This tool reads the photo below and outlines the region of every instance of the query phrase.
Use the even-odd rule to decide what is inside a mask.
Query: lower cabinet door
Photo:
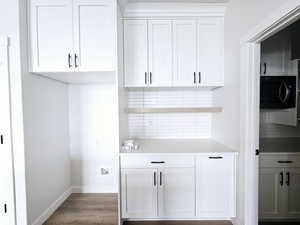
[[[259,219],[262,220],[267,219],[280,218],[284,217],[285,200],[285,189],[284,176],[284,172],[282,168],[260,168],[259,181]]]
[[[157,186],[158,182],[157,169],[123,169],[121,170],[122,206],[122,218],[153,218],[157,217]]]
[[[287,168],[285,172],[285,178],[287,205],[286,214],[287,218],[300,219],[300,168]]]
[[[212,154],[208,154],[204,156],[198,156],[196,163],[196,199],[197,217],[206,218],[218,218],[225,217],[227,218],[236,216],[235,215],[235,156],[230,154],[226,155]]]
[[[159,170],[158,183],[158,200],[159,218],[184,218],[191,217],[195,216],[195,172],[194,168],[164,168]]]

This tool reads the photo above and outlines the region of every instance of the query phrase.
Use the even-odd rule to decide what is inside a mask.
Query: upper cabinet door
[[[224,65],[223,42],[224,37],[223,32],[223,18],[203,18],[198,21],[197,40],[198,38],[198,72],[197,76],[198,85],[205,86],[220,86],[224,85],[224,73],[223,75]]]
[[[124,20],[124,45],[125,79],[125,86],[130,87],[143,87],[147,86],[149,82],[148,65],[148,41],[147,20]]]
[[[262,42],[261,47],[261,75],[268,76],[281,76],[288,75],[287,63],[290,59],[290,55],[287,54],[289,46],[287,44],[289,40],[287,32],[282,32]]]
[[[74,26],[74,42],[76,58],[75,65],[81,71],[112,71],[116,69],[116,17],[112,1],[102,0],[74,0],[73,4]]]
[[[148,25],[149,55],[149,85],[155,87],[165,87],[172,86],[173,70],[173,61],[172,26],[172,21],[166,20],[149,20]]]
[[[48,72],[69,71],[73,70],[73,51],[72,28],[72,0],[33,0],[31,3],[31,44],[32,66],[31,71],[36,72]]]
[[[173,30],[174,34],[173,36],[174,46],[173,44],[174,52],[174,86],[196,86],[197,80],[196,82],[197,56],[197,41],[196,36],[197,38],[196,25],[196,20],[177,20],[173,22]]]
[[[158,181],[159,192],[158,196],[159,202],[159,218],[191,218],[195,216],[195,172],[194,168],[164,168],[159,171],[159,183]]]
[[[235,182],[235,155],[216,155],[212,154],[212,155],[201,156],[197,157],[196,170],[196,177],[197,209],[197,216],[202,217],[212,218],[223,217],[235,217],[235,189],[236,191]]]

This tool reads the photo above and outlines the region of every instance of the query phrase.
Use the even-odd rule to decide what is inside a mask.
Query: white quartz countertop
[[[155,153],[209,153],[215,152],[214,153],[235,153],[239,152],[223,145],[217,142],[212,139],[148,139],[146,140],[135,140],[139,145],[139,149],[131,152],[127,152],[121,151],[121,154],[133,154],[146,153],[150,154]]]

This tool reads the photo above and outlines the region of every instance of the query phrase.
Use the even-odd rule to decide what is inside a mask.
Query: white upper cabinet
[[[224,83],[223,67],[224,63],[223,48],[223,33],[222,29],[223,25],[223,20],[219,18],[203,18],[198,21],[198,27],[197,31],[198,33],[197,40],[198,38],[198,71],[198,84],[202,86],[222,86]]]
[[[114,9],[111,1],[99,0],[74,0],[73,6],[74,24],[74,42],[76,62],[75,66],[79,67],[81,71],[110,71],[115,70],[116,50],[116,42],[115,38],[116,34],[115,26],[116,20],[114,16]]]
[[[148,23],[148,28],[149,50],[149,80],[148,84],[151,86],[160,87],[160,86],[165,87],[172,86],[173,70],[173,59],[172,36],[172,21],[168,20],[150,20]]]
[[[147,20],[124,20],[124,58],[125,66],[124,64],[125,72],[125,86],[132,87],[143,87],[148,85],[148,37]]]
[[[224,53],[223,17],[201,17],[201,19],[179,19],[168,20],[124,19],[124,44],[125,52],[124,57],[125,65],[125,87],[192,87],[207,86],[216,87],[224,85]]]
[[[145,87],[149,86],[154,87],[166,87],[172,85],[173,68],[172,42],[172,22],[167,20],[124,20],[124,49],[125,54],[124,58],[125,62],[125,86],[130,87]]]
[[[72,0],[33,0],[31,3],[31,51],[32,71],[50,71],[54,72],[61,71],[71,71],[73,62],[72,61],[74,57],[73,51],[72,28]]]
[[[59,72],[83,72],[88,71],[92,72],[103,71],[111,71],[115,70],[116,60],[116,30],[114,6],[113,1],[103,0],[31,0],[31,10],[30,14],[31,18],[30,34],[31,38],[31,71],[44,73]]]
[[[174,34],[174,46],[173,44],[174,52],[174,86],[195,86],[197,82],[197,38],[196,40],[197,34],[197,26],[196,20],[178,20],[174,22],[173,28]]]

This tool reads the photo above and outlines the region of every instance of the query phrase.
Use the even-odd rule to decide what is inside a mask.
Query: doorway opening
[[[293,23],[265,40],[261,42],[261,65],[259,83],[260,83],[259,138],[259,147],[260,151],[259,164],[259,225],[294,224],[299,224],[300,220],[300,130],[299,117],[300,119],[299,89],[299,72],[300,47],[299,43],[300,31],[300,20]]]

